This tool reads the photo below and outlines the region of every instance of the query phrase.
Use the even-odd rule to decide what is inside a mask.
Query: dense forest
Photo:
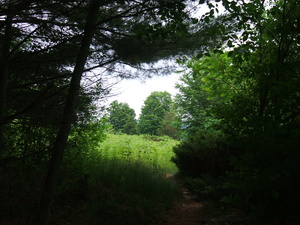
[[[174,173],[185,179],[185,185],[201,201],[216,214],[228,213],[243,216],[243,224],[282,225],[300,225],[300,77],[300,5],[298,0],[213,0],[149,0],[143,1],[109,0],[0,0],[0,224],[46,225],[51,224],[155,224],[172,205],[182,197],[177,185],[165,178],[164,174]],[[176,87],[179,92],[175,97],[166,92],[153,92],[146,100],[138,117],[128,104],[116,101],[105,107],[104,100],[108,98],[114,85],[106,81],[112,78],[133,79],[167,74],[174,68],[166,63],[171,61],[182,69],[178,72],[180,80]],[[201,14],[204,5],[207,10]]]

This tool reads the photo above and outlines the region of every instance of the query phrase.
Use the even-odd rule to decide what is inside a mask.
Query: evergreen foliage
[[[190,136],[188,140],[181,142],[178,146],[174,147],[174,151],[175,155],[172,159],[183,174],[190,177],[201,177],[201,175],[208,174],[215,177],[219,177],[224,176],[231,167],[229,163],[229,156],[233,155],[237,151],[227,144],[223,136],[215,132],[211,131],[200,131],[192,136]]]

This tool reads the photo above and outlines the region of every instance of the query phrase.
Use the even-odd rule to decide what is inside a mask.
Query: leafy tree
[[[196,193],[201,200],[216,201],[214,204],[216,208],[220,205],[219,201],[227,192],[222,187],[227,171],[232,169],[230,162],[230,157],[234,155],[240,154],[241,149],[229,143],[222,131],[221,122],[216,111],[221,106],[228,103],[233,96],[240,92],[244,92],[245,84],[239,80],[240,71],[232,67],[232,62],[227,53],[219,52],[211,52],[200,58],[194,58],[179,62],[186,67],[180,78],[180,82],[175,86],[179,89],[179,93],[175,97],[176,116],[181,127],[181,135],[183,139],[180,144],[173,149],[176,157],[171,158],[179,169],[181,173],[188,177],[187,182],[190,189]]]
[[[144,102],[144,104],[142,107],[141,113],[138,124],[138,128],[140,133],[145,134],[157,135],[157,132],[160,127],[161,129],[162,122],[166,113],[170,111],[172,103],[171,94],[167,92],[166,91],[162,92],[155,91],[150,94]]]
[[[250,212],[251,219],[258,223],[270,223],[274,221],[280,224],[299,224],[298,210],[299,206],[299,181],[298,177],[299,171],[295,166],[299,161],[299,117],[299,76],[299,41],[296,21],[299,16],[299,1],[283,1],[264,2],[255,1],[248,5],[231,6],[227,1],[225,6],[235,11],[240,23],[240,28],[244,30],[231,54],[235,65],[241,69],[242,76],[253,81],[250,94],[236,96],[230,103],[219,111],[223,119],[226,132],[239,138],[240,143],[246,148],[245,154],[233,161],[238,172],[232,172],[227,187],[235,186],[242,194],[236,194],[226,200]],[[247,197],[248,204],[243,203]]]
[[[97,17],[100,4],[98,0],[91,0],[90,5],[85,27],[84,34],[80,47],[75,66],[73,71],[69,89],[65,105],[61,123],[56,138],[51,155],[51,159],[40,203],[40,206],[33,224],[48,224],[48,219],[50,214],[55,190],[59,176],[59,172],[63,159],[63,157],[68,138],[71,128],[72,122],[72,118],[75,112],[76,105],[79,92],[80,88],[80,83],[86,61],[88,56],[89,50],[96,28]]]
[[[0,139],[4,134],[4,125],[32,110],[40,111],[38,103],[45,99],[51,98],[64,87],[68,86],[79,46],[84,31],[86,15],[89,1],[11,1],[2,0],[0,10],[2,18],[0,27],[2,39],[1,58],[1,83],[0,122]],[[126,74],[124,64],[133,66],[142,70],[142,63],[156,60],[154,56],[158,51],[151,51],[151,45],[160,50],[161,45],[157,46],[152,42],[160,40],[165,47],[168,42],[174,45],[172,37],[179,39],[190,22],[187,13],[183,10],[186,6],[183,1],[170,2],[166,1],[150,1],[138,2],[116,1],[103,2],[100,4],[101,12],[97,19],[96,26],[97,26],[83,75],[96,68],[101,68],[105,66],[104,70],[115,71],[109,75],[117,75],[125,77],[134,76],[128,70]],[[9,98],[15,99],[16,94],[24,96],[24,88],[36,91],[32,99],[28,99],[25,108],[15,107],[16,112],[11,109]],[[102,77],[99,75],[94,78],[92,82],[102,82]],[[54,83],[63,85],[57,90],[51,88]],[[51,108],[61,108],[62,102],[54,100],[59,105]],[[137,47],[136,43],[140,42],[143,48]],[[165,52],[162,58],[169,55]]]
[[[228,174],[226,186],[231,193],[223,200],[245,210],[254,224],[299,224],[298,212],[300,199],[299,191],[299,170],[296,165],[299,164],[299,90],[299,44],[297,18],[299,18],[299,1],[253,1],[249,2],[224,0],[223,4],[227,11],[227,15],[235,21],[235,29],[231,30],[224,39],[227,43],[229,62],[229,70],[232,74],[227,74],[223,80],[232,82],[239,91],[227,90],[216,80],[221,75],[214,73],[215,67],[209,68],[209,78],[215,79],[208,82],[204,80],[197,84],[205,93],[204,99],[214,99],[216,106],[213,111],[215,116],[221,120],[219,127],[227,137],[227,141],[239,146],[240,152],[232,158],[233,169]],[[200,74],[207,71],[203,63],[192,67]],[[226,94],[222,98],[223,104],[218,104],[220,94]],[[210,5],[212,12],[216,9]],[[207,14],[208,19],[214,15]],[[200,71],[196,70],[200,65]]]
[[[137,132],[137,123],[135,118],[136,116],[135,112],[132,108],[131,109],[127,103],[119,103],[119,102],[115,100],[110,105],[108,111],[109,112],[108,121],[112,126],[113,124],[113,128],[116,132],[120,132],[128,134],[136,134]]]
[[[180,78],[180,82],[176,86],[180,93],[175,96],[175,105],[177,112],[177,117],[180,122],[184,132],[192,134],[201,129],[214,129],[214,126],[218,125],[219,121],[214,114],[213,110],[216,106],[227,102],[234,94],[245,91],[245,84],[239,80],[239,70],[234,70],[231,65],[232,61],[227,55],[227,53],[212,53],[207,56],[205,56],[200,59],[195,58],[187,61],[178,62],[188,67]]]
[[[161,126],[157,131],[157,133],[160,137],[161,136],[165,135],[173,138],[174,139],[180,139],[179,129],[178,128],[176,122],[175,113],[173,109],[173,107],[170,108],[172,109],[168,112],[166,112],[162,121]]]
[[[1,31],[8,29],[8,26],[13,26],[9,34],[2,31],[3,38],[9,40],[10,44],[3,44],[4,48],[9,52],[9,57],[0,62],[7,68],[7,74],[0,77],[6,77],[6,81],[0,84],[4,86],[2,94],[6,96],[0,99],[3,106],[1,108],[6,116],[1,120],[0,125],[2,127],[6,126],[6,130],[13,130],[12,121],[17,120],[19,124],[28,130],[45,129],[43,133],[53,137],[53,132],[55,133],[60,121],[71,75],[71,68],[74,63],[77,52],[73,50],[78,49],[79,43],[71,42],[66,43],[66,41],[78,36],[79,30],[83,31],[84,27],[82,22],[76,29],[75,26],[67,27],[69,33],[56,28],[66,26],[62,21],[62,15],[68,15],[68,10],[72,10],[78,6],[78,2],[67,1],[59,7],[57,7],[57,2],[46,3],[46,1],[15,1],[1,4],[1,15],[9,14],[14,19],[1,21]],[[90,94],[87,99],[87,90],[80,89],[80,95],[84,99],[79,99],[79,103],[76,112],[76,117],[72,117],[73,122],[80,118],[83,119],[86,115],[87,111],[92,108],[86,105],[93,99]],[[3,157],[7,156],[17,149],[11,148],[10,142],[5,141],[6,152],[1,150]],[[41,11],[48,11],[48,20],[41,20]],[[34,146],[41,149],[53,144],[53,138],[51,138],[45,146]],[[19,135],[12,142],[19,142]],[[22,139],[31,143],[37,143],[27,139]],[[26,146],[28,152],[31,149]],[[44,140],[48,137],[40,138]],[[3,59],[6,56],[2,54]],[[47,22],[47,26],[43,25]],[[9,137],[5,133],[5,137]]]

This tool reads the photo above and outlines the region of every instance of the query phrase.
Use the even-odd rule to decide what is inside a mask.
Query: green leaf
[[[208,16],[207,15],[204,19],[205,22],[208,23],[210,22],[210,17]]]
[[[229,53],[228,51],[228,57],[232,57],[234,53],[234,51],[230,51]]]
[[[214,53],[224,54],[224,52],[223,51],[218,49],[214,49],[213,52]]]

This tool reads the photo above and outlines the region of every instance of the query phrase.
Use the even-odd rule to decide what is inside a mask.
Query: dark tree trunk
[[[5,30],[3,38],[1,41],[2,46],[2,50],[0,58],[0,158],[2,157],[4,145],[3,140],[5,122],[6,112],[6,99],[8,70],[9,64],[9,58],[11,41],[12,31],[12,27],[13,11],[12,6],[8,8],[12,12],[7,14],[7,17],[5,23]]]
[[[60,127],[53,150],[47,175],[45,182],[43,191],[38,212],[35,219],[32,224],[37,225],[47,225],[51,211],[52,204],[55,190],[59,174],[60,169],[63,159],[64,150],[67,143],[68,137],[70,130],[72,121],[75,111],[76,102],[80,86],[81,77],[84,70],[84,66],[87,59],[89,53],[89,49],[95,32],[96,27],[97,17],[101,1],[97,0],[91,0],[90,7],[87,18],[84,34],[79,51],[77,58],[75,67],[73,72],[69,90],[62,120]]]

